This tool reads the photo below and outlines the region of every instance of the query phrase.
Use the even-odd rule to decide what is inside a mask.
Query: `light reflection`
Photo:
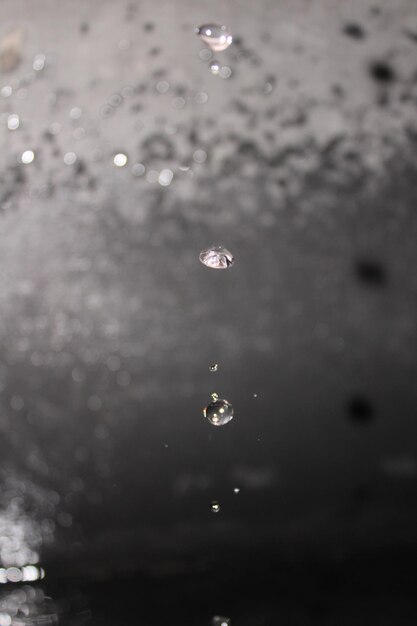
[[[124,167],[127,163],[127,155],[123,153],[119,153],[115,155],[113,159],[114,165],[116,165],[118,167]]]
[[[45,65],[46,58],[44,54],[37,54],[34,59],[33,64],[33,69],[36,71],[40,71],[44,69]]]
[[[32,163],[35,157],[35,155],[33,151],[31,150],[27,150],[23,152],[21,156],[21,162],[24,164],[28,164]]]
[[[12,114],[8,116],[7,125],[9,130],[15,130],[19,128],[20,123],[19,116],[16,114]]]

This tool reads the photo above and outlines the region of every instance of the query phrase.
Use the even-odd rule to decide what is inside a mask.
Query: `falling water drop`
[[[234,488],[234,490],[233,490],[235,494],[238,494],[240,492],[240,488],[236,488],[238,487]]]
[[[212,372],[217,372],[218,370],[218,364],[216,363],[214,363],[209,366],[209,371]]]
[[[218,398],[214,399],[212,394],[213,399],[204,410],[204,415],[209,421],[213,426],[222,426],[226,424],[232,420],[234,412],[231,404],[227,400]]]
[[[218,52],[226,50],[231,44],[233,39],[232,36],[225,25],[205,24],[196,29],[196,33],[204,43],[214,51]]]
[[[213,75],[218,75],[220,71],[221,67],[219,62],[215,60],[214,60],[210,62],[209,68],[210,70]]]
[[[201,252],[199,256],[199,260],[205,265],[210,268],[217,269],[226,269],[232,266],[234,262],[234,257],[227,249],[222,246],[212,246],[209,248],[205,249]]]
[[[215,501],[212,501],[210,507],[210,508],[213,513],[217,513],[219,512],[221,507],[220,506],[219,502]]]

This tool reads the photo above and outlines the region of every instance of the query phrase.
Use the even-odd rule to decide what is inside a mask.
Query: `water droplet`
[[[160,173],[158,179],[159,184],[162,186],[169,186],[171,183],[173,179],[174,174],[173,174],[172,170],[168,169],[163,169]]]
[[[205,265],[210,268],[217,269],[226,269],[232,266],[234,262],[234,257],[227,249],[222,246],[212,246],[209,248],[205,249],[201,252],[199,256],[199,260]]]
[[[209,68],[212,74],[217,75],[219,74],[220,70],[221,67],[219,62],[215,60],[214,60],[210,63]]]
[[[202,61],[209,61],[212,57],[212,53],[210,49],[204,48],[199,52],[199,56]]]
[[[257,392],[256,394],[255,392],[253,395],[254,398],[257,398],[258,396]]]
[[[212,372],[217,372],[218,370],[218,364],[216,363],[214,363],[209,366],[209,371]],[[218,395],[216,394],[215,394],[216,396]]]
[[[212,425],[217,426],[222,426],[226,424],[232,420],[234,411],[232,406],[227,400],[218,398],[212,400],[204,410],[204,415],[209,421]]]
[[[70,110],[69,115],[69,117],[74,120],[76,120],[80,118],[82,114],[82,109],[79,107],[74,107]]]
[[[7,85],[3,87],[2,86],[1,93],[2,97],[7,98],[11,96],[13,91],[11,86]]]
[[[219,502],[215,501],[212,501],[210,507],[210,508],[213,513],[217,513],[219,512],[221,507],[220,506]]]
[[[196,33],[205,44],[210,47],[213,51],[217,52],[226,50],[231,44],[233,39],[231,34],[228,31],[226,25],[206,24],[196,29]]]
[[[230,67],[228,66],[222,66],[220,69],[219,74],[222,78],[227,79],[231,77],[232,73],[232,71]]]
[[[214,391],[211,395],[212,400],[214,401],[218,400],[219,397],[217,393],[215,392]]]
[[[235,494],[241,493],[240,492],[240,488],[234,488],[234,490],[233,490]]]

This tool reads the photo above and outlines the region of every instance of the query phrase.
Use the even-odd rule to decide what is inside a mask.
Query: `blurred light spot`
[[[76,154],[73,152],[67,152],[64,156],[64,163],[67,165],[72,165],[76,162],[77,158]]]
[[[20,123],[19,116],[16,114],[12,114],[8,116],[7,125],[9,130],[15,130],[19,128]]]
[[[72,525],[72,517],[69,513],[65,512],[59,512],[57,516],[57,520],[61,527],[68,528]]]
[[[119,94],[115,93],[111,95],[109,99],[109,103],[112,107],[116,107],[120,105],[122,102],[122,98]]]
[[[115,155],[113,159],[114,164],[118,167],[124,167],[127,163],[127,159],[128,161],[126,154],[120,153],[119,153]]]
[[[98,162],[102,160],[103,156],[103,154],[101,150],[99,149],[94,149],[91,154],[91,160],[94,162]]]
[[[82,114],[82,109],[79,107],[74,107],[70,110],[69,115],[69,117],[74,120],[76,120],[80,118]]]
[[[54,135],[58,135],[61,130],[61,126],[58,122],[54,122],[50,124],[49,128],[49,132]]]
[[[35,157],[35,155],[33,151],[31,150],[27,150],[23,152],[21,156],[21,162],[24,164],[28,164],[32,163]]]
[[[117,371],[120,369],[121,365],[121,361],[119,357],[115,355],[112,355],[107,358],[106,363],[107,366],[109,370],[113,371]]]
[[[21,570],[17,567],[10,567],[6,569],[6,576],[8,581],[11,582],[15,582],[13,583],[19,582],[23,579],[23,575]]]
[[[182,97],[176,97],[175,99],[174,97],[172,104],[173,108],[179,110],[185,107],[186,102],[184,98]]]
[[[201,164],[205,162],[207,158],[207,155],[205,151],[201,149],[197,149],[193,154],[193,160],[197,163]]]
[[[145,172],[145,167],[144,165],[140,163],[137,163],[132,166],[132,174],[137,177],[138,177],[142,176]]]
[[[199,58],[203,61],[209,61],[212,57],[212,51],[206,48],[203,48],[203,49],[199,51]]]
[[[37,567],[33,565],[27,565],[22,568],[23,577],[23,581],[34,581],[40,578],[40,573]]]
[[[123,39],[118,42],[118,46],[120,50],[124,51],[129,49],[131,44],[130,40],[128,39]]]
[[[12,620],[11,616],[7,613],[1,612],[0,615],[0,626],[9,626],[12,624]]]
[[[117,375],[117,382],[120,386],[125,387],[129,386],[129,385],[131,381],[131,375],[126,371],[119,371]]]
[[[134,90],[132,86],[128,85],[124,87],[123,88],[121,92],[123,97],[125,98],[129,98],[133,96],[134,92]]]
[[[238,494],[240,492],[240,488],[234,488],[233,490],[235,494]]]
[[[88,408],[92,411],[96,411],[100,410],[102,406],[102,402],[100,398],[97,396],[93,395],[88,398],[87,403]]]
[[[95,427],[94,432],[94,434],[97,439],[106,440],[109,436],[109,431],[108,427],[104,424],[99,424]]]
[[[219,512],[221,507],[220,506],[219,502],[215,501],[212,501],[210,507],[210,508],[213,513],[217,513]]]
[[[208,99],[208,94],[205,92],[197,92],[197,93],[195,96],[195,101],[199,104],[203,104],[207,103]]]
[[[1,92],[2,97],[7,98],[11,96],[13,91],[11,86],[7,85],[7,86],[2,87]]]
[[[77,140],[81,140],[85,138],[86,132],[84,128],[80,127],[79,127],[75,129],[72,134],[73,138]]]
[[[146,178],[147,182],[152,183],[156,183],[158,180],[159,179],[159,175],[158,171],[154,170],[149,170],[147,174],[146,173]]]
[[[165,93],[169,91],[170,86],[168,82],[164,80],[160,80],[156,85],[156,90],[160,93]]]
[[[45,65],[46,58],[44,54],[37,54],[34,59],[33,64],[32,66],[35,71],[40,71],[44,69]]]
[[[17,395],[13,395],[10,401],[10,405],[13,410],[17,411],[21,410],[24,406],[24,400],[19,396]]]
[[[219,74],[222,78],[227,79],[231,77],[232,73],[232,71],[230,67],[228,66],[222,66],[219,72]]]
[[[161,186],[169,186],[171,183],[173,179],[174,174],[173,174],[172,170],[168,169],[164,169],[160,172],[159,176],[158,181]]]

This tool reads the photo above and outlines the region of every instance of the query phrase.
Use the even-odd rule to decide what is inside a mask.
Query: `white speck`
[[[19,127],[20,123],[19,116],[16,114],[12,114],[8,116],[7,125],[9,130],[15,130]]]
[[[240,492],[240,488],[234,488],[233,490],[235,494],[238,494]]]
[[[23,152],[21,156],[21,162],[24,164],[29,164],[34,161],[35,156],[34,152],[31,150],[27,150]]]
[[[113,159],[114,165],[116,165],[118,167],[124,167],[127,163],[127,159],[128,161],[126,154],[122,153],[119,153],[115,155]]]
[[[64,156],[64,163],[67,165],[72,165],[76,162],[77,158],[76,154],[73,152],[67,152]]]

